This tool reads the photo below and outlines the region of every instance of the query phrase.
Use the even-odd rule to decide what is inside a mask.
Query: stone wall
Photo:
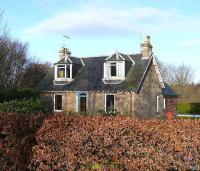
[[[151,65],[149,69],[149,70],[148,74],[147,74],[142,87],[139,93],[139,94],[136,95],[135,100],[135,107],[134,112],[138,117],[149,118],[157,117],[155,116],[163,113],[164,101],[162,93],[162,88],[157,75],[156,72],[155,66]],[[157,112],[157,95],[159,98],[159,109]]]
[[[133,102],[135,95],[135,93],[124,92],[120,92],[118,93],[108,93],[109,94],[114,94],[115,96],[115,106],[116,110],[120,113],[133,113],[134,109],[134,102]],[[51,100],[53,103],[54,94],[62,95],[62,102],[63,112],[65,113],[72,112],[72,113],[77,111],[76,107],[77,109],[76,102],[77,104],[76,96],[76,92],[54,92],[49,93],[46,93],[42,95],[46,97],[48,97],[47,96],[53,100]],[[99,110],[104,110],[105,108],[105,95],[106,93],[100,92],[89,92],[88,95],[88,103],[87,108],[88,106],[88,112],[95,113]]]

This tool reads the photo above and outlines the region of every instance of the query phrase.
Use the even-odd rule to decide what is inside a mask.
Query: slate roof
[[[136,55],[130,55],[131,58],[135,61],[135,65],[132,65],[129,70],[126,74],[126,79],[120,83],[118,84],[104,84],[103,79],[102,81],[103,75],[103,64],[107,57],[109,56],[98,57],[82,58],[82,60],[85,65],[84,67],[82,66],[77,73],[73,81],[65,85],[54,85],[53,80],[54,74],[54,70],[53,68],[41,83],[40,82],[39,89],[42,91],[66,91],[64,90],[72,91],[110,91],[114,92],[119,91],[135,91],[141,79],[148,64],[149,60],[149,59],[138,60],[142,56],[138,54]],[[79,58],[73,58],[74,61],[79,61],[81,62]],[[62,60],[57,63],[59,63],[66,62]]]
[[[162,93],[164,96],[169,97],[169,96],[172,97],[178,97],[179,96],[169,85],[165,82],[164,81],[165,88],[162,89]]]
[[[71,56],[69,61],[69,58],[64,59],[66,58],[64,58],[60,60],[56,63],[54,64],[72,64],[70,63],[78,64],[82,65],[82,63],[80,59],[81,58],[72,57]]]
[[[130,57],[135,63],[136,64],[130,66],[130,68],[126,74],[126,79],[123,81],[117,84],[104,84],[103,80],[103,65],[104,61],[109,57],[107,56],[93,57],[85,58],[81,58],[85,66],[82,66],[82,63],[80,59],[80,58],[70,57],[72,63],[81,64],[81,66],[76,75],[73,79],[75,79],[74,80],[65,85],[54,85],[53,81],[54,79],[54,68],[51,69],[49,73],[45,78],[39,85],[38,88],[42,91],[107,91],[111,92],[124,91],[133,91],[138,92],[141,81],[146,69],[150,62],[150,59],[141,59],[141,54],[136,54],[130,55],[129,54],[130,58],[126,55],[121,54],[127,59],[128,57],[128,62],[131,62]],[[162,90],[164,95],[167,96],[176,96],[177,94],[172,90],[170,86],[165,83],[166,89]],[[63,59],[58,62],[59,63],[70,62]]]

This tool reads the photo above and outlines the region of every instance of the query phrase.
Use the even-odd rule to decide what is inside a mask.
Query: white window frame
[[[63,95],[61,94],[54,94],[54,108],[54,112],[62,112],[63,110]],[[56,106],[55,105],[56,103],[55,102],[56,98],[55,98],[57,95],[61,95],[62,99],[62,109],[60,110],[56,110],[55,108]]]
[[[72,79],[72,64],[59,64],[55,65],[55,76],[54,74],[55,81],[71,81]],[[61,65],[65,66],[60,68],[65,68],[65,77],[63,78],[59,78],[57,77],[57,73],[59,66],[63,66]],[[67,75],[67,66],[70,66],[70,77],[67,77],[68,73]]]
[[[115,94],[105,94],[105,97],[104,104],[105,102],[104,107],[105,112],[107,112],[106,109],[107,96],[108,95],[113,95],[114,97],[114,111],[116,109],[115,106],[116,108],[115,104],[116,100],[115,99]]]
[[[164,96],[163,101],[163,108],[166,109],[166,98]]]
[[[156,112],[159,112],[159,96],[157,96],[157,100],[156,103],[157,107],[156,108]]]
[[[104,76],[103,80],[119,80],[117,79],[121,80],[124,80],[125,78],[125,61],[119,61],[121,62],[117,61],[105,61],[104,64]],[[111,76],[111,67],[112,63],[116,63],[116,76]],[[120,72],[119,71],[119,64],[122,63],[121,68],[122,73],[123,74],[119,75]]]

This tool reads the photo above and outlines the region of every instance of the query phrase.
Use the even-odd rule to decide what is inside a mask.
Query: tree
[[[27,44],[25,43],[23,43],[17,40],[12,40],[8,37],[6,37],[2,39],[0,45],[0,88],[14,88],[18,87],[20,79],[21,76],[28,61],[27,58]]]
[[[177,66],[169,64],[166,64],[160,63],[161,73],[163,77],[163,78],[168,84],[173,85],[184,85],[191,84],[193,82],[194,76],[194,69],[190,66],[183,63],[181,65]]]
[[[36,88],[37,86],[40,82],[45,77],[48,72],[50,68],[50,64],[48,63],[43,63],[45,64],[37,62],[36,62],[33,62],[29,63],[25,69],[24,73],[22,77],[21,83],[21,87],[32,88]]]

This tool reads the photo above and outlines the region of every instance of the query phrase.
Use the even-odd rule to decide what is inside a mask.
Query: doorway
[[[86,112],[87,110],[87,93],[83,92],[79,92],[78,95],[78,112]]]

